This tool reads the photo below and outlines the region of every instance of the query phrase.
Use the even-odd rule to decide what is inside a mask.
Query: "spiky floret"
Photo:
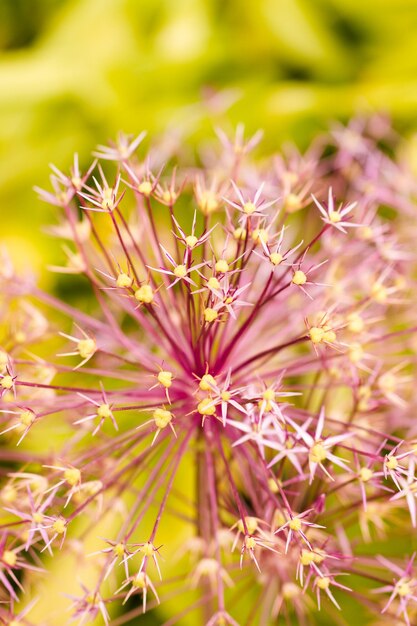
[[[412,295],[415,182],[377,147],[375,118],[355,144],[339,129],[323,163],[324,138],[305,155],[294,153],[277,156],[265,166],[249,162],[248,154],[260,135],[246,142],[241,127],[232,141],[220,132],[223,150],[211,168],[151,172],[148,157],[135,154],[145,135],[133,139],[120,135],[115,146],[98,148],[97,158],[117,162],[112,178],[96,163],[83,175],[76,159],[69,176],[53,168],[53,191],[39,194],[59,209],[61,222],[48,232],[67,238],[66,266],[55,270],[79,275],[93,295],[88,304],[63,302],[37,288],[29,278],[17,276],[6,258],[0,268],[4,336],[0,353],[0,385],[2,434],[20,444],[4,457],[9,466],[0,494],[5,519],[0,544],[1,619],[11,624],[26,616],[14,608],[21,591],[39,572],[45,553],[59,559],[59,549],[77,555],[81,580],[87,542],[98,576],[72,600],[73,616],[82,622],[99,617],[111,625],[114,605],[141,598],[118,624],[156,606],[176,589],[177,615],[170,615],[171,623],[202,610],[205,624],[236,624],[238,619],[276,623],[277,613],[300,624],[315,624],[314,598],[331,612],[343,607],[344,592],[359,600],[372,583],[388,600],[367,591],[366,605],[391,623],[394,614],[413,624],[416,600],[412,558],[405,567],[367,554],[364,545],[376,534],[382,542],[416,525],[415,430],[412,411],[414,319]],[[253,595],[247,607],[235,602],[248,578],[262,601]],[[33,456],[31,438],[37,434],[49,443]],[[183,484],[187,473],[195,478],[195,494],[190,498]],[[379,204],[391,205],[394,218],[386,221],[379,213]],[[186,591],[199,586],[201,598],[190,604]],[[49,337],[58,355],[47,357]],[[357,575],[345,586],[341,575]],[[103,540],[103,520],[110,536]],[[369,580],[363,589],[358,576]]]

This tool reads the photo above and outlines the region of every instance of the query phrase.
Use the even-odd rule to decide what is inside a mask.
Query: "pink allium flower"
[[[9,445],[2,457],[0,565],[0,623],[29,624],[32,602],[22,611],[18,603],[61,553],[76,556],[79,596],[64,590],[73,621],[123,624],[158,606],[155,619],[161,624],[262,624],[282,623],[308,625],[321,623],[319,609],[327,613],[326,623],[339,623],[347,595],[363,623],[417,623],[417,573],[403,537],[411,538],[416,521],[415,332],[415,216],[416,181],[380,148],[381,136],[372,136],[377,124],[360,120],[319,139],[304,156],[294,149],[261,162],[251,161],[249,155],[260,139],[259,132],[247,142],[240,126],[234,140],[219,132],[222,148],[217,157],[202,154],[203,167],[161,168],[157,145],[146,156],[141,133],[135,140],[121,134],[114,145],[96,150],[97,161],[83,174],[77,156],[68,175],[53,167],[52,191],[37,191],[56,210],[57,221],[47,232],[66,240],[64,266],[53,266],[65,288],[74,279],[74,291],[63,300],[41,291],[29,275],[17,275],[5,256],[1,266],[0,431]],[[65,601],[50,598],[52,612]],[[85,561],[90,563],[89,577],[84,577]]]

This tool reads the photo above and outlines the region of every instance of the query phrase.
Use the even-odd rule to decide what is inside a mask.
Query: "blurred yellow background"
[[[38,202],[31,187],[47,184],[49,161],[67,169],[76,150],[85,165],[96,142],[105,142],[119,130],[134,133],[146,128],[152,136],[169,129],[178,140],[187,138],[191,147],[200,136],[210,134],[217,123],[227,130],[242,120],[250,132],[262,127],[265,131],[264,145],[269,151],[289,137],[303,145],[331,119],[344,119],[361,110],[383,109],[391,113],[401,131],[411,133],[416,125],[417,99],[417,0],[171,0],[0,0],[0,193],[1,235],[20,262],[39,268],[55,254],[47,237],[38,235],[42,224],[53,221],[52,210]]]

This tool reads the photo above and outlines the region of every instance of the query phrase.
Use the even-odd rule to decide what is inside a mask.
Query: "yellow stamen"
[[[176,266],[173,271],[174,275],[178,278],[184,278],[187,274],[187,269],[185,265],[179,264],[181,265]]]
[[[171,371],[161,370],[158,374],[157,378],[158,382],[166,388],[167,388],[171,387],[173,375]]]
[[[93,356],[97,349],[96,341],[92,338],[82,339],[82,340],[78,341],[77,348],[79,354],[83,359],[87,359]]]
[[[294,274],[292,280],[293,284],[300,286],[305,284],[307,282],[307,278],[306,274],[302,271],[301,270],[297,270]]]
[[[215,271],[219,273],[225,273],[229,271],[229,265],[226,260],[222,259],[220,259],[216,262],[215,267]]]
[[[208,307],[204,310],[204,316],[206,323],[210,323],[214,321],[218,318],[218,313],[215,309]]]
[[[129,288],[133,285],[133,280],[130,276],[125,273],[120,273],[117,277],[116,283],[118,288]]]
[[[135,293],[135,298],[138,302],[147,304],[151,304],[153,302],[154,298],[154,293],[150,285],[146,284],[144,284],[138,288]]]
[[[208,374],[204,374],[199,383],[199,386],[201,390],[206,391],[212,391],[216,384],[215,378],[212,375]]]
[[[144,196],[149,197],[152,192],[153,186],[151,182],[149,181],[144,181],[138,185],[138,189],[139,193],[143,194]]]
[[[197,411],[202,415],[205,415],[210,416],[215,414],[216,410],[216,408],[214,404],[210,398],[205,398],[199,402],[197,407]]]
[[[153,413],[153,418],[158,429],[163,429],[169,425],[173,418],[173,414],[169,411],[164,409],[158,408]]]

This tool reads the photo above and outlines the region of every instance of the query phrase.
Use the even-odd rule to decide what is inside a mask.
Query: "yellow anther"
[[[263,392],[262,396],[262,400],[260,400],[258,404],[259,408],[260,408],[266,411],[271,411],[272,407],[272,402],[275,401],[276,393],[273,388],[268,388]]]
[[[354,342],[349,346],[348,353],[349,358],[352,363],[356,363],[360,362],[364,355],[364,351],[362,347],[359,343]]]
[[[144,589],[147,585],[146,576],[143,572],[139,572],[133,579],[132,584],[134,587]]]
[[[42,513],[36,512],[35,512],[32,517],[33,522],[36,524],[40,524],[44,522],[44,516]]]
[[[388,295],[387,288],[382,284],[378,282],[376,282],[371,286],[371,290],[370,292],[371,298],[380,304],[384,304],[386,302]]]
[[[331,582],[329,577],[320,577],[316,578],[316,584],[318,588],[322,590],[326,590],[329,589],[330,583]]]
[[[67,468],[64,473],[64,477],[66,481],[69,485],[74,486],[80,483],[81,481],[81,473],[79,469],[75,468]]]
[[[161,370],[157,375],[157,379],[160,384],[166,388],[170,388],[172,384],[173,373],[169,371],[165,370]]]
[[[167,190],[162,193],[162,198],[165,203],[170,204],[174,204],[177,198],[177,194],[173,191]]]
[[[199,382],[199,386],[201,390],[206,391],[212,391],[216,384],[215,378],[212,375],[208,374],[204,374]]]
[[[70,196],[70,191],[68,190],[66,190],[56,194],[57,199],[63,204],[67,204],[69,202]]]
[[[97,350],[97,346],[95,340],[91,338],[83,339],[78,341],[77,348],[79,354],[81,358],[86,359],[92,357]]]
[[[82,179],[78,176],[74,176],[71,178],[71,182],[74,188],[78,190],[80,190],[82,186]]]
[[[237,526],[238,530],[243,533],[248,533],[249,535],[253,535],[256,531],[258,528],[258,522],[257,518],[249,516],[245,516],[245,522],[244,524],[242,519],[239,519]],[[246,524],[246,529],[245,527]]]
[[[106,403],[102,403],[97,409],[97,416],[104,419],[107,419],[111,417],[111,411],[110,406]]]
[[[5,564],[10,567],[14,567],[16,565],[17,559],[17,555],[15,551],[9,550],[5,550],[3,554],[2,559]]]
[[[271,493],[275,494],[279,492],[279,487],[280,483],[279,479],[275,479],[271,477],[271,478],[268,479],[268,487],[271,492]]]
[[[292,213],[297,211],[301,209],[302,207],[302,200],[299,195],[293,193],[289,193],[285,199],[285,209],[288,213]]]
[[[109,187],[103,189],[102,195],[103,197],[101,205],[103,209],[113,210],[114,206],[114,192],[113,188]]]
[[[65,532],[66,528],[66,522],[63,518],[59,518],[53,523],[52,527],[53,531],[58,534],[62,534]]]
[[[151,542],[146,542],[142,547],[141,545],[140,551],[146,556],[152,556],[154,552],[154,547]]]
[[[313,559],[314,563],[319,564],[323,562],[325,560],[326,554],[323,549],[318,548],[317,547],[313,553]]]
[[[15,332],[14,337],[16,343],[23,344],[27,339],[27,335],[23,330],[19,330]]]
[[[219,273],[225,273],[229,271],[229,265],[225,259],[220,259],[216,262],[215,267],[215,271]]]
[[[81,487],[82,489],[87,495],[92,496],[96,495],[99,492],[103,489],[103,483],[99,480],[92,480],[82,484]]]
[[[228,391],[223,391],[220,396],[222,401],[227,402],[231,399],[231,393]]]
[[[312,342],[312,343],[317,344],[321,343],[324,339],[325,332],[323,328],[317,327],[311,327],[309,331],[309,336]]]
[[[158,429],[163,429],[169,425],[173,418],[173,414],[169,411],[164,409],[158,408],[153,413],[153,418]]]
[[[286,523],[286,520],[283,513],[279,510],[277,509],[274,513],[272,526],[275,528],[278,528],[282,526]]]
[[[327,453],[323,445],[319,442],[318,442],[314,444],[310,450],[309,455],[310,461],[314,463],[320,463],[326,459],[327,457]]]
[[[216,412],[216,408],[211,398],[205,398],[199,402],[197,407],[197,411],[202,415],[205,415],[210,416],[215,414]]]
[[[267,388],[263,393],[262,395],[264,400],[269,401],[273,401],[275,400],[276,394],[275,390],[271,388]]]
[[[330,367],[329,366],[328,372],[329,376],[338,380],[340,380],[342,377],[342,373],[339,367],[338,367],[334,365]]]
[[[118,557],[120,557],[124,556],[125,551],[125,547],[123,543],[118,543],[114,546],[113,551]]]
[[[359,239],[366,241],[369,241],[373,236],[373,231],[371,227],[369,226],[362,226],[356,229],[356,233]]]
[[[198,239],[197,237],[193,235],[190,235],[185,238],[186,245],[190,248],[194,248],[198,241]]]
[[[289,170],[284,172],[283,171],[282,178],[281,176],[283,182],[290,186],[291,186],[295,185],[298,181],[299,179],[299,175],[295,172]]]
[[[241,227],[239,227],[234,230],[233,235],[236,240],[246,240],[247,234],[247,230]]]
[[[91,605],[95,606],[99,604],[99,599],[95,594],[91,593],[86,596],[86,602]]]
[[[335,342],[337,338],[336,333],[334,330],[325,330],[323,338],[323,341],[329,343],[333,343]]]
[[[395,470],[398,466],[398,461],[396,457],[392,455],[393,456],[388,456],[388,454],[385,458],[384,462],[386,467],[391,470]]]
[[[300,531],[302,526],[301,520],[297,517],[295,517],[291,519],[288,525],[289,525],[289,528],[293,531]]]
[[[245,541],[244,541],[246,549],[252,550],[255,549],[256,545],[256,540],[252,537],[245,537]]]
[[[300,556],[300,563],[304,566],[310,566],[314,561],[314,556],[313,552],[303,549]]]
[[[364,320],[363,320],[359,314],[355,313],[352,313],[347,316],[347,328],[350,332],[355,333],[359,333],[363,331],[365,326]]]
[[[151,195],[153,188],[153,184],[149,181],[142,181],[138,186],[138,192],[147,197]]]
[[[329,215],[329,219],[331,223],[335,224],[340,222],[343,219],[338,211],[330,211],[328,215]]]
[[[359,477],[362,482],[368,482],[373,476],[373,471],[370,469],[366,467],[364,467],[360,469],[359,473]]]
[[[257,209],[256,205],[252,202],[246,202],[243,206],[243,212],[248,215],[252,215]]]
[[[209,215],[218,210],[219,206],[219,201],[217,196],[212,192],[208,190],[204,190],[199,194],[198,201],[198,205],[201,211],[205,215]]]
[[[181,264],[175,267],[173,271],[174,275],[178,278],[184,278],[187,274],[187,269],[185,265]]]
[[[269,258],[271,262],[274,266],[278,266],[282,261],[283,260],[283,256],[279,253],[278,252],[274,252],[270,254]]]
[[[307,277],[305,273],[301,270],[297,270],[294,274],[292,280],[293,284],[300,286],[304,285],[307,281]]]
[[[217,290],[221,287],[220,283],[216,277],[212,276],[213,277],[210,277],[207,283],[210,288],[213,289]]]
[[[135,298],[138,302],[147,304],[151,304],[153,302],[154,298],[154,293],[150,285],[146,284],[144,284],[137,289],[135,293]]]
[[[117,276],[116,283],[117,287],[122,288],[129,288],[132,286],[133,282],[133,278],[132,278],[128,275],[125,273],[121,273]]]
[[[255,229],[252,234],[252,239],[257,243],[267,243],[268,241],[268,231],[265,229],[259,228],[261,229]]]
[[[204,318],[207,323],[210,323],[214,321],[218,318],[218,313],[215,309],[208,307],[204,309]]]
[[[18,497],[18,493],[16,489],[13,485],[5,485],[5,487],[1,490],[0,494],[0,498],[3,502],[7,503],[11,503],[15,501]]]
[[[300,595],[301,591],[300,587],[298,587],[295,583],[287,582],[282,585],[282,593],[283,597],[287,600],[290,600]]]
[[[3,389],[10,390],[13,386],[13,380],[12,376],[8,375],[5,375],[0,381],[0,385]]]
[[[20,422],[23,426],[28,427],[34,422],[36,417],[34,413],[33,412],[29,410],[24,410],[20,415],[19,420]]]
[[[413,579],[412,579],[408,577],[402,577],[396,584],[396,590],[397,594],[401,597],[405,597],[411,595],[413,592],[413,583],[414,583]]]

